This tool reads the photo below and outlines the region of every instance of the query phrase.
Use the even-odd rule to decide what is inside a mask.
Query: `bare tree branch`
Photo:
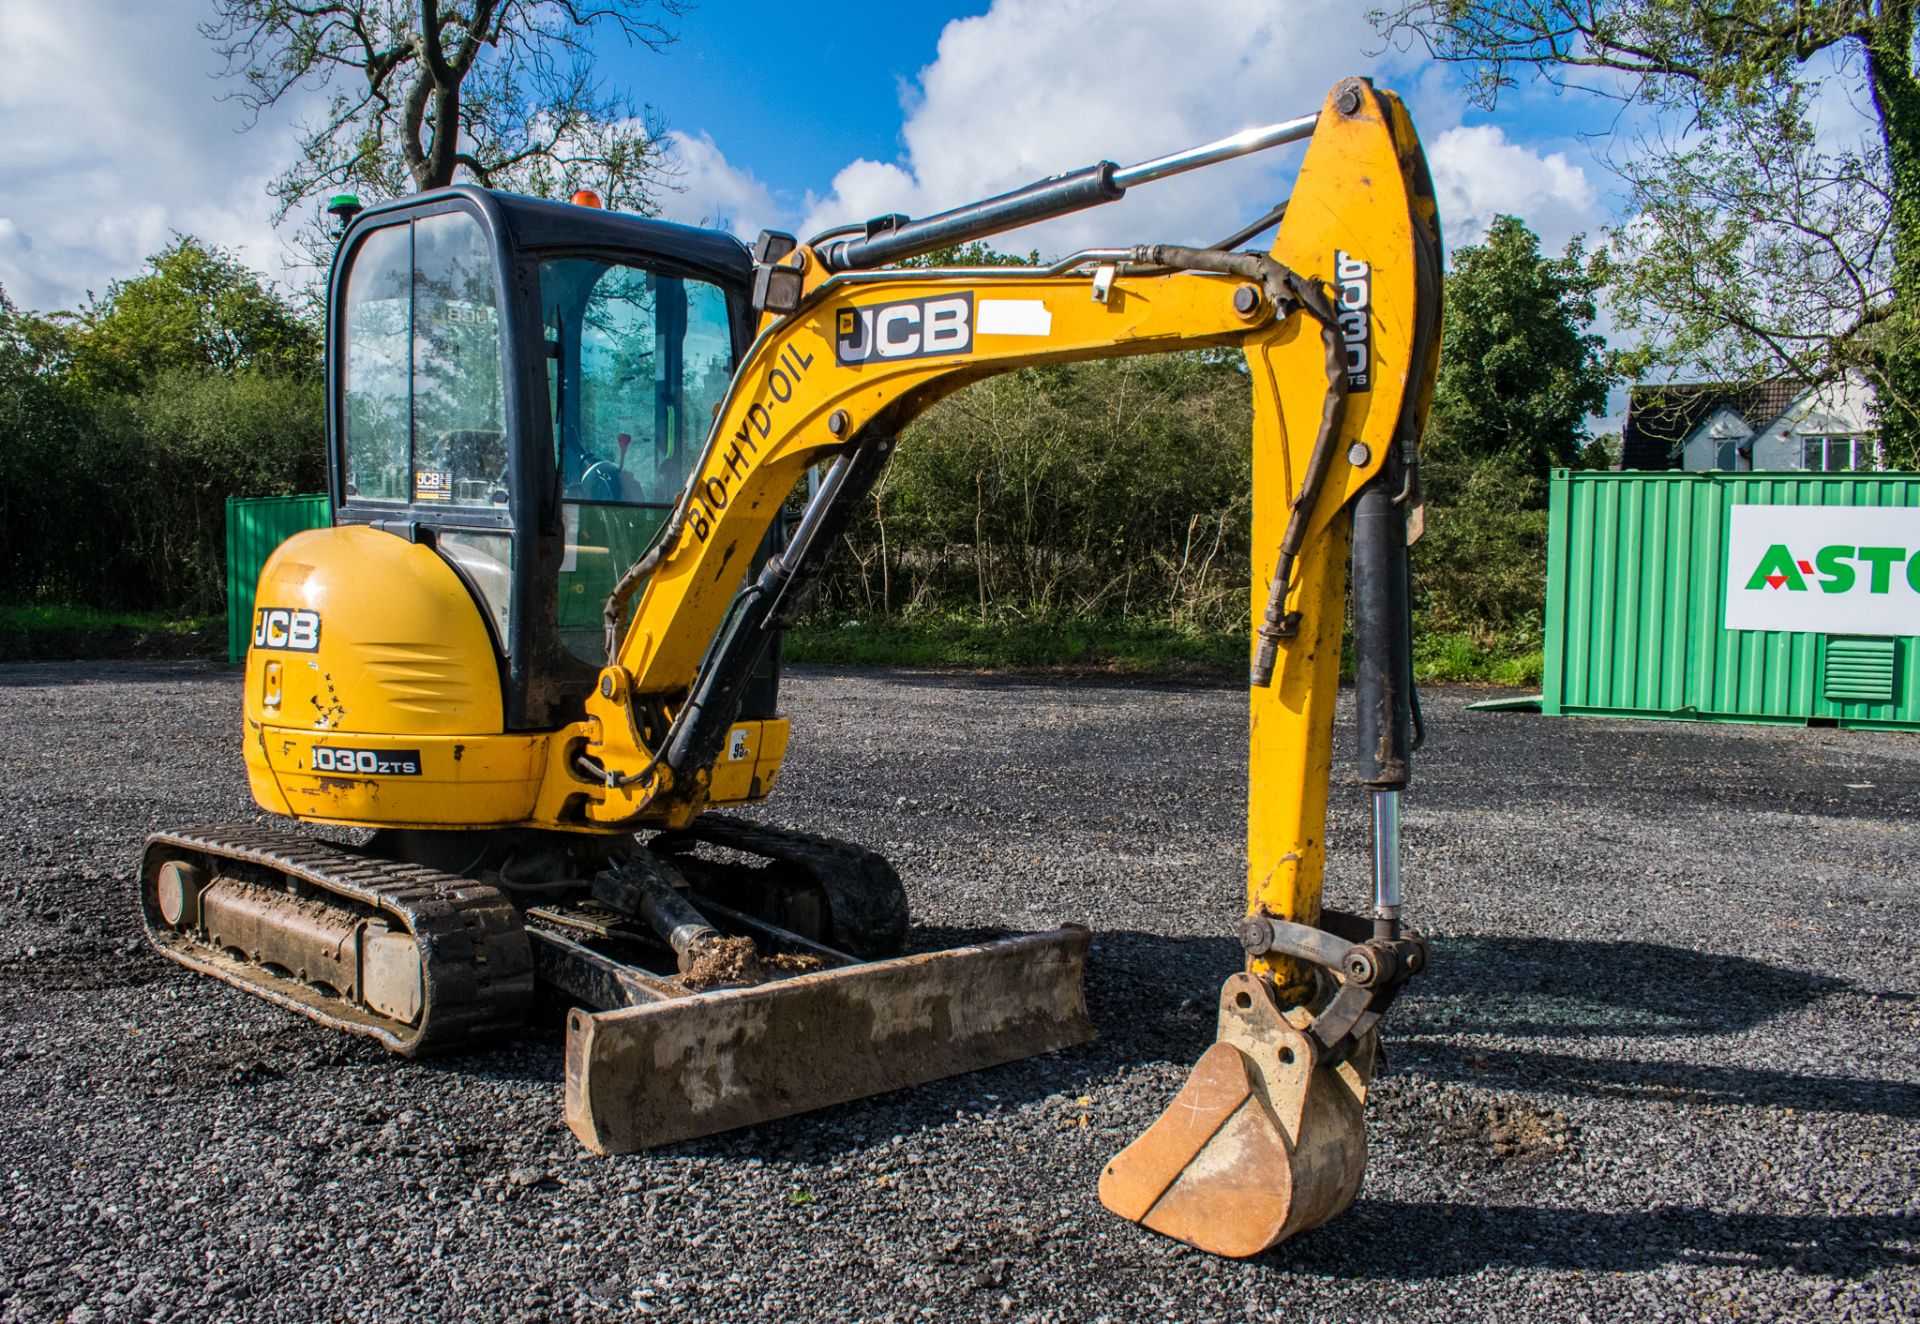
[[[300,157],[272,186],[283,217],[322,190],[349,186],[375,198],[442,186],[462,175],[484,184],[538,193],[562,193],[591,180],[614,207],[651,212],[656,189],[672,186],[663,132],[652,113],[605,91],[593,72],[591,38],[597,30],[652,51],[674,41],[665,21],[686,11],[682,0],[212,0],[216,17],[201,28],[239,85],[231,95],[257,117],[300,92],[329,91],[327,111],[302,126]],[[341,91],[334,79],[348,75],[358,90]]]

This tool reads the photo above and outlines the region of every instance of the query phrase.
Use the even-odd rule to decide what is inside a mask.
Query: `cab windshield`
[[[725,395],[733,364],[731,330],[725,294],[716,285],[598,259],[557,257],[540,263],[541,299],[556,464],[562,492],[565,544],[559,587],[560,638],[577,657],[598,664],[603,654],[601,604],[620,573],[643,553],[684,487],[713,417]]]

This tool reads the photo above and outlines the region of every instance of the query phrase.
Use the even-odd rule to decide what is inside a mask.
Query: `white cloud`
[[[807,237],[824,229],[892,212],[921,216],[1107,158],[1124,165],[1318,108],[1336,76],[1375,71],[1378,43],[1361,6],[1330,0],[998,0],[986,14],[947,24],[934,59],[903,91],[902,153],[896,161],[855,160],[837,172],[824,194],[809,194],[797,212],[782,216],[766,186],[733,170],[711,139],[676,136],[688,165],[688,204],[669,208],[669,215],[697,221],[708,197],[737,198],[736,230],[751,211]],[[1498,126],[1463,128],[1444,116],[1423,123],[1449,244],[1476,242],[1499,211],[1521,216],[1555,250],[1577,231],[1596,233],[1606,218],[1599,193],[1581,166],[1510,141]],[[1138,188],[1119,203],[996,238],[996,246],[1054,254],[1096,244],[1212,241],[1285,195],[1300,151],[1284,149]],[[1401,84],[1435,116],[1458,106],[1457,88],[1444,97],[1429,64],[1402,59],[1381,73],[1387,86]]]
[[[1429,140],[1428,151],[1442,221],[1450,247],[1477,243],[1499,213],[1520,217],[1541,239],[1543,252],[1558,253],[1576,232],[1596,236],[1604,220],[1598,192],[1583,168],[1570,162],[1563,152],[1544,154],[1508,140],[1503,128],[1492,125],[1452,127]]]
[[[34,308],[70,307],[112,279],[136,274],[144,260],[179,230],[237,250],[251,265],[277,276],[283,268],[284,248],[269,220],[273,206],[265,184],[291,156],[293,134],[285,113],[244,134],[245,113],[237,104],[222,100],[218,58],[198,32],[196,7],[148,0],[93,0],[85,4],[51,5],[42,0],[0,0],[0,249],[0,282],[17,305]]]
[[[675,191],[662,193],[661,214],[665,219],[712,228],[724,228],[749,241],[763,228],[773,227],[782,217],[769,188],[752,174],[731,166],[709,135],[669,131],[668,136],[676,169]]]
[[[900,161],[855,161],[838,173],[825,197],[809,199],[800,234],[890,211],[922,215],[1108,158],[1124,165],[1318,108],[1337,76],[1367,71],[1371,36],[1365,7],[1342,0],[998,0],[987,14],[947,24],[934,59],[907,92]],[[1213,240],[1278,199],[1299,159],[1298,149],[1139,188],[1120,203],[996,240],[1002,247],[1057,252],[1092,243]]]
[[[727,227],[745,238],[767,225],[802,234],[892,211],[921,215],[1106,158],[1126,164],[1317,108],[1336,77],[1373,70],[1378,44],[1361,6],[1346,0],[997,0],[987,13],[947,24],[932,62],[904,87],[898,159],[853,161],[797,206],[786,205],[767,183],[734,166],[706,133],[672,132],[680,188],[661,197],[668,218]],[[197,30],[195,6],[146,0],[95,0],[56,7],[43,0],[0,0],[0,282],[22,307],[66,307],[132,273],[177,230],[237,249],[250,264],[279,277],[289,251],[272,225],[267,183],[293,155],[297,124],[318,98],[273,110],[252,130],[218,74],[221,62]],[[1216,239],[1284,195],[1301,151],[1287,148],[1133,190],[1124,201],[997,239],[1002,247],[1057,253],[1094,243],[1195,242]],[[1499,128],[1460,129],[1425,121],[1450,242],[1475,239],[1496,210],[1518,212],[1551,244],[1598,221],[1596,194],[1579,167],[1508,141]],[[1400,60],[1381,76],[1445,110],[1423,65]]]

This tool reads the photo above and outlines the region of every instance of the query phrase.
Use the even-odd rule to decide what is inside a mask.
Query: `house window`
[[[1839,435],[1806,437],[1802,439],[1802,469],[1810,471],[1831,472],[1874,471],[1881,468],[1879,443],[1871,437]]]

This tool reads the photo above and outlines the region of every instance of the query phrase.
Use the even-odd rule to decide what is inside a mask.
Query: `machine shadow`
[[[1388,1020],[1389,1069],[1485,1088],[1655,1101],[1684,1098],[1920,1117],[1920,1086],[1630,1057],[1591,1058],[1559,1050],[1570,1041],[1640,1036],[1716,1038],[1805,1007],[1846,987],[1838,980],[1753,960],[1657,945],[1496,936],[1439,939],[1433,969],[1410,987]],[[957,1112],[1075,1095],[1145,1062],[1191,1065],[1214,1039],[1218,988],[1242,960],[1237,943],[1218,937],[1174,937],[1131,930],[1096,931],[1085,980],[1089,1009],[1100,1038],[1090,1044],[674,1147],[680,1152],[725,1155],[780,1153],[793,1157],[825,1156],[950,1122]],[[564,1038],[561,1009],[549,1004],[511,1045],[493,1054],[441,1064],[439,1070],[491,1077],[561,1081]],[[935,950],[1007,936],[1002,928],[917,926],[909,936],[910,951]],[[1456,1043],[1453,1034],[1552,1038],[1555,1048],[1488,1049]]]
[[[1341,1278],[1426,1280],[1468,1275],[1487,1269],[1553,1269],[1606,1272],[1647,1272],[1671,1266],[1793,1270],[1808,1275],[1854,1278],[1920,1264],[1920,1218],[1907,1214],[1796,1215],[1736,1214],[1672,1205],[1615,1213],[1546,1207],[1371,1200],[1364,1197],[1334,1223],[1262,1254],[1257,1261],[1295,1273],[1318,1273]]]
[[[1720,1064],[1720,1040],[1807,1008],[1850,987],[1832,976],[1748,958],[1638,942],[1606,942],[1506,936],[1462,936],[1437,940],[1431,972],[1411,986],[1388,1023],[1389,1058],[1396,1068],[1481,1087],[1526,1089],[1597,1098],[1728,1103],[1920,1118],[1920,1084]],[[1580,1041],[1636,1039],[1671,1041],[1698,1038],[1704,1045],[1698,1061],[1673,1060],[1664,1054],[1587,1056],[1576,1051]],[[1537,1048],[1461,1044],[1457,1035],[1555,1041]]]

